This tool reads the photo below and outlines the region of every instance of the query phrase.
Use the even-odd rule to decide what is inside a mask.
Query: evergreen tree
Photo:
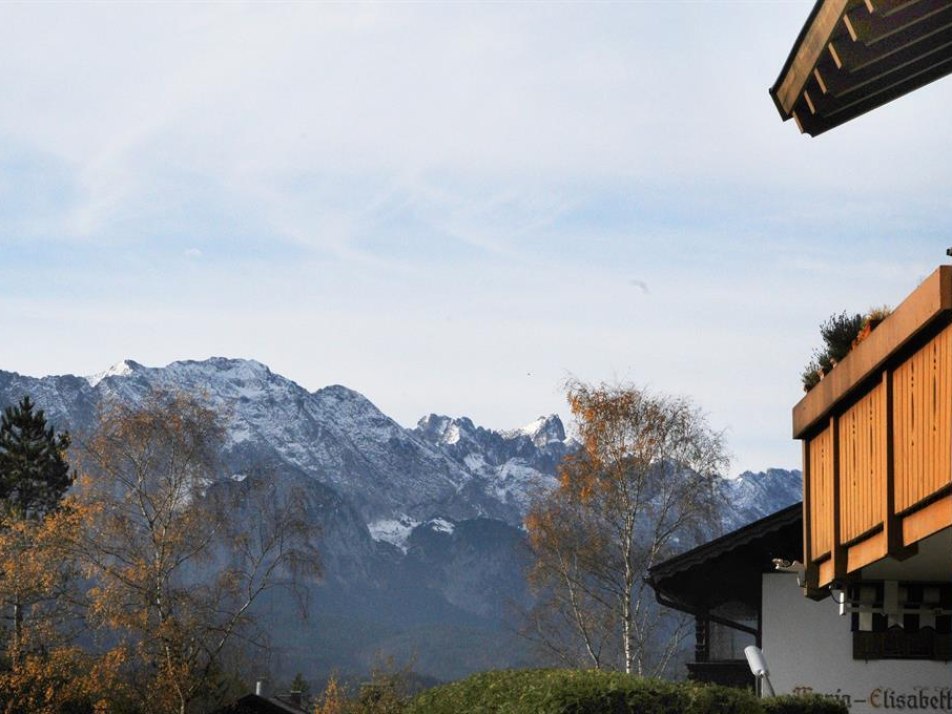
[[[3,515],[39,520],[56,508],[73,480],[64,454],[71,441],[67,432],[55,434],[52,425],[48,427],[43,410],[35,410],[35,404],[25,395],[17,406],[7,408],[0,418],[0,499]]]

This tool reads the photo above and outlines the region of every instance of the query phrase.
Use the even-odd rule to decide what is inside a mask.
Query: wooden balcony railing
[[[804,541],[808,588],[820,588],[886,556],[905,557],[919,540],[952,525],[952,266],[943,266],[926,279],[902,304],[795,406],[793,413],[794,437],[803,441],[804,491]]]

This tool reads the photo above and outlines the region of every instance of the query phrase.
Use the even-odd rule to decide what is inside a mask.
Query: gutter
[[[761,638],[761,634],[759,630],[732,620],[706,612],[677,601],[667,598],[662,592],[658,584],[650,577],[645,580],[652,588],[655,592],[656,601],[663,606],[684,612],[692,615],[697,618],[701,618],[743,632],[753,635],[759,644]]]

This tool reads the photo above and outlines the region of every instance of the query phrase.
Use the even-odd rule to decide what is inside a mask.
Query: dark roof
[[[766,517],[656,565],[649,570],[648,580],[658,595],[667,600],[677,602],[689,611],[712,609],[727,602],[741,602],[759,610],[761,574],[773,570],[772,558],[802,561],[803,542],[802,533],[802,503],[797,503]]]
[[[302,714],[305,710],[275,699],[262,697],[255,694],[248,694],[229,706],[217,710],[212,714]]]
[[[948,0],[817,0],[797,38],[770,93],[783,119],[794,118],[802,131],[814,136],[923,86],[952,72],[952,2]]]

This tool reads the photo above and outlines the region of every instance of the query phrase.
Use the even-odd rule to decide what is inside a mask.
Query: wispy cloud
[[[736,434],[746,453],[793,453],[786,428],[802,355],[808,355],[817,324],[831,312],[898,300],[942,258],[946,237],[952,134],[943,131],[952,101],[946,79],[813,141],[782,124],[766,92],[810,8],[792,3],[637,3],[575,4],[373,3],[0,5],[0,324],[26,338],[0,348],[0,367],[94,372],[126,355],[151,363],[226,352],[257,356],[313,387],[336,380],[366,391],[404,420],[423,409],[458,410],[502,427],[563,406],[556,386],[567,371],[594,381],[620,374],[671,391],[689,391]],[[738,401],[726,386],[737,381],[758,396]],[[49,333],[68,343],[51,350]],[[765,447],[765,424],[778,436]],[[116,336],[91,341],[92,329]]]

